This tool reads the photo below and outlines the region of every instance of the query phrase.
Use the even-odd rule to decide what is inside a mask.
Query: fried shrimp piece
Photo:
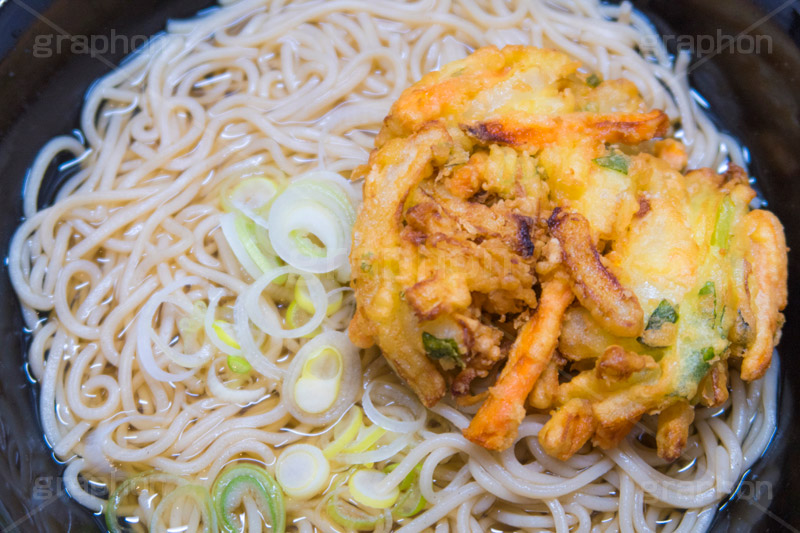
[[[520,422],[525,415],[524,403],[538,378],[549,362],[555,349],[564,312],[574,298],[568,282],[560,277],[544,282],[539,305],[532,319],[523,326],[510,352],[507,363],[494,386],[490,388],[488,397],[463,433],[466,438],[486,448],[494,450],[503,450],[511,446],[516,438],[517,430]]]
[[[500,50],[494,47],[481,48],[463,60],[448,63],[439,70],[426,75],[403,93],[394,104],[376,141],[378,148],[391,137],[405,137],[415,132],[424,124],[433,120],[442,120],[463,123],[498,115],[502,116],[515,109],[519,112],[522,105],[528,112],[557,112],[559,104],[566,106],[575,105],[572,95],[559,95],[557,84],[576,72],[581,63],[560,52],[521,46],[508,46]],[[524,100],[518,97],[523,94],[527,96]]]
[[[440,70],[429,73],[402,94],[393,105],[376,140],[376,146],[380,146],[391,138],[408,136],[432,120],[439,120],[459,127],[484,144],[500,144],[534,152],[544,144],[560,141],[564,135],[583,138],[588,136],[598,141],[633,144],[663,135],[669,124],[666,114],[658,110],[647,110],[632,81],[624,80],[607,80],[597,86],[587,83],[587,75],[578,72],[581,63],[558,51],[524,46],[507,46],[501,49],[487,47],[479,49],[465,59],[444,65]]]
[[[568,213],[556,207],[548,221],[549,230],[559,241],[563,250],[564,264],[570,275],[571,286],[581,303],[604,328],[613,334],[625,337],[634,337],[642,333],[643,327],[643,313],[636,296],[629,290],[623,287],[617,279],[602,263],[592,238],[588,221],[578,213]]]

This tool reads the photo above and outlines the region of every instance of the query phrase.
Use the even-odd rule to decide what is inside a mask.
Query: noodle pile
[[[43,148],[26,179],[23,221],[10,246],[9,271],[32,336],[28,361],[31,374],[41,385],[40,412],[46,439],[66,467],[64,478],[69,493],[84,506],[99,512],[122,479],[151,469],[178,476],[209,489],[229,462],[263,464],[271,472],[285,445],[304,442],[324,449],[333,443],[358,408],[382,435],[371,448],[340,453],[332,459],[327,491],[306,500],[286,497],[286,523],[291,531],[343,531],[326,511],[331,495],[356,464],[396,465],[379,487],[388,491],[415,470],[426,508],[413,516],[394,520],[386,510],[374,530],[457,532],[501,530],[610,531],[699,531],[709,526],[717,504],[733,490],[741,474],[762,454],[775,428],[777,358],[764,379],[745,385],[733,370],[730,399],[721,409],[699,409],[684,456],[671,466],[657,458],[654,445],[655,421],[647,417],[616,450],[585,449],[564,463],[546,456],[535,437],[548,416],[530,414],[521,425],[517,444],[505,453],[492,454],[460,436],[472,413],[443,402],[430,412],[421,407],[374,349],[358,354],[343,334],[354,308],[345,268],[334,261],[328,268],[305,270],[276,263],[261,276],[251,274],[224,228],[226,195],[240,180],[264,176],[290,190],[297,176],[322,169],[324,181],[340,192],[357,208],[359,187],[329,175],[345,176],[366,160],[383,117],[403,90],[422,75],[483,45],[525,44],[561,48],[605,79],[628,78],[636,84],[649,108],[661,108],[680,125],[691,168],[745,163],[735,141],[718,132],[693,100],[686,81],[687,55],[670,58],[648,21],[625,4],[610,7],[594,1],[419,0],[410,4],[383,0],[283,1],[241,0],[192,20],[170,22],[168,30],[91,88],[80,119],[85,140],[58,136]],[[302,379],[296,360],[319,338],[340,348],[344,370],[334,403],[321,414],[305,413],[289,390]],[[38,209],[38,192],[46,169],[65,152],[75,157],[61,169],[73,172],[50,208]],[[290,326],[287,305],[300,278],[315,305],[301,325]],[[207,511],[186,505],[156,520],[197,526]],[[248,531],[260,531],[262,516],[247,497],[242,508]],[[156,510],[142,497],[140,515],[151,519]],[[250,372],[235,372],[228,354]],[[339,308],[324,314],[325,303],[337,300]],[[232,329],[220,334],[216,320]]]

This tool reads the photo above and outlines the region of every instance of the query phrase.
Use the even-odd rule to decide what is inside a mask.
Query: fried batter
[[[548,225],[553,236],[560,241],[563,252],[563,262],[570,275],[572,289],[581,303],[604,328],[614,334],[624,337],[635,337],[641,333],[644,325],[641,307],[636,296],[629,290],[623,287],[614,275],[603,264],[592,239],[590,227],[586,219],[580,213],[567,213],[556,207],[548,221]]]
[[[377,342],[389,362],[428,406],[436,403],[446,391],[444,374],[448,374],[455,394],[469,393],[469,384],[474,378],[485,377],[508,350],[501,343],[504,334],[487,317],[515,314],[536,306],[534,227],[547,191],[536,174],[531,156],[496,146],[472,147],[472,158],[464,157],[464,147],[472,144],[464,134],[434,121],[406,139],[391,139],[372,154],[364,188],[365,203],[354,229],[354,244],[351,256],[358,307],[349,331],[354,342],[365,347]],[[481,194],[495,196],[490,204],[460,193],[464,189],[456,170],[469,167],[478,177]],[[443,349],[431,348],[437,342],[445,344]],[[421,335],[429,335],[428,347]]]
[[[748,207],[755,195],[744,171],[732,165],[724,175],[705,168],[683,174],[688,161],[684,145],[668,136],[671,125],[663,111],[647,108],[631,82],[617,79],[589,83],[578,62],[560,52],[513,45],[502,49],[485,48],[427,75],[401,95],[386,118],[368,163],[354,172],[353,178],[364,178],[364,203],[354,227],[351,262],[357,309],[349,329],[352,340],[362,348],[377,344],[394,369],[429,407],[449,391],[466,404],[484,400],[464,435],[489,449],[504,450],[515,442],[517,427],[529,408],[553,413],[538,437],[545,451],[566,460],[587,442],[606,448],[618,445],[642,415],[659,413],[658,454],[667,461],[678,458],[688,438],[695,404],[720,405],[727,400],[728,360],[741,359],[742,379],[757,379],[766,371],[780,333],[786,301],[786,248],[782,225],[771,213]],[[473,380],[500,374],[488,391],[473,390]]]
[[[676,459],[685,442],[685,430],[691,422],[691,402],[720,406],[727,398],[727,360],[732,356],[743,356],[742,377],[749,380],[760,376],[767,369],[782,319],[780,312],[786,302],[786,250],[781,227],[773,215],[761,210],[748,211],[754,194],[740,170],[734,168],[723,176],[706,170],[681,175],[668,163],[642,153],[634,159],[629,176],[650,207],[642,216],[634,217],[626,231],[613,241],[605,257],[623,285],[630,288],[637,296],[648,318],[644,335],[638,338],[636,351],[651,361],[649,372],[635,372],[615,384],[599,374],[609,351],[599,358],[593,370],[582,371],[560,387],[556,405],[566,407],[574,397],[591,400],[598,428],[594,443],[603,447],[614,446],[643,413],[666,413],[657,440],[659,455],[668,460]],[[567,313],[565,333],[560,342],[563,355],[577,361],[586,361],[605,343],[617,341],[607,327],[576,308]],[[624,338],[626,348],[631,349],[631,341]],[[677,417],[678,404],[684,405]],[[648,331],[664,334],[647,335]]]
[[[679,401],[662,411],[658,418],[658,425],[656,434],[658,455],[663,459],[667,461],[674,461],[679,458],[688,439],[689,433],[689,428],[694,419],[694,410],[690,404],[686,401]]]
[[[526,323],[521,330],[510,353],[508,361],[496,383],[489,391],[489,395],[470,425],[463,433],[467,438],[489,449],[501,450],[509,447],[515,440],[518,426],[525,414],[524,403],[540,375],[549,362],[556,346],[560,330],[560,324],[565,310],[574,297],[567,282],[559,277],[544,284],[540,304],[532,320]]]
[[[545,425],[539,433],[539,439],[544,450],[550,455],[562,460],[567,460],[579,450],[597,431],[597,422],[593,414],[591,402],[585,399],[573,398],[558,411]]]

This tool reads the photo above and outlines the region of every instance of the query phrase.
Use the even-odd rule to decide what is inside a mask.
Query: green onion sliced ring
[[[120,533],[131,529],[144,532],[148,529],[139,517],[125,515],[125,510],[135,510],[139,508],[138,495],[146,491],[155,495],[161,495],[166,487],[171,485],[175,488],[188,485],[188,481],[180,477],[170,474],[158,472],[148,472],[127,479],[116,488],[109,499],[104,511],[106,525],[110,533]],[[134,503],[125,504],[127,498],[134,498]]]
[[[358,435],[363,425],[363,412],[358,406],[354,405],[349,412],[347,422],[341,421],[336,423],[333,429],[333,439],[323,450],[323,454],[326,458],[330,459],[336,456],[346,448]]]
[[[334,522],[344,527],[360,531],[373,531],[378,524],[384,519],[384,513],[369,513],[350,503],[343,499],[340,492],[336,492],[329,500],[326,509],[327,513]]]
[[[286,494],[297,500],[306,500],[315,496],[324,491],[329,482],[330,468],[328,460],[318,447],[308,444],[297,444],[286,447],[281,453],[276,464],[276,478]]]
[[[217,517],[214,511],[210,495],[205,487],[190,484],[180,486],[165,496],[154,510],[150,523],[150,532],[165,531],[179,531],[183,529],[179,527],[171,527],[165,528],[159,527],[162,517],[168,516],[175,507],[185,505],[181,500],[185,499],[189,499],[194,501],[200,511],[203,526],[202,533],[217,533],[219,529],[217,522]]]
[[[286,189],[275,200],[269,212],[268,224],[270,240],[278,256],[288,264],[305,271],[319,274],[336,271],[344,278],[349,277],[349,264],[347,257],[351,241],[351,230],[356,218],[357,195],[350,182],[338,174],[330,171],[313,171],[295,178]]]
[[[278,186],[273,181],[263,177],[254,177],[245,179],[238,183],[223,195],[223,206],[228,210],[236,210],[260,226],[266,227],[267,221],[265,217],[270,205],[279,192]]]
[[[346,333],[331,330],[322,333],[310,340],[299,350],[290,363],[287,376],[284,382],[282,400],[288,411],[301,422],[320,425],[332,422],[342,416],[355,402],[356,396],[361,388],[361,367],[358,350],[349,339]]]
[[[398,487],[401,491],[405,491],[409,489],[418,479],[420,472],[422,468],[422,463],[419,463],[413,468],[399,484]],[[394,463],[388,465],[384,467],[383,472],[388,474],[394,471],[400,463]]]
[[[402,493],[392,509],[392,514],[399,518],[408,518],[414,516],[420,512],[426,507],[427,503],[419,487],[418,480],[422,466],[421,462],[413,468],[399,484],[398,488]],[[395,463],[387,466],[382,470],[387,474],[395,470],[399,463]]]
[[[359,432],[356,436],[354,441],[343,449],[342,452],[345,456],[352,454],[362,453],[372,449],[377,443],[387,432],[384,428],[375,425],[361,427]],[[341,461],[342,457],[341,454],[337,459]]]
[[[290,266],[286,266],[273,269],[263,274],[241,294],[234,309],[234,315],[236,315],[236,306],[241,302],[250,321],[260,330],[270,336],[280,338],[299,338],[316,330],[322,323],[325,317],[325,309],[327,301],[327,294],[323,285],[316,276],[307,272],[300,271]],[[311,300],[316,303],[315,307],[316,311],[310,319],[300,326],[289,329],[282,328],[283,319],[274,305],[263,305],[264,299],[262,294],[269,285],[286,276],[288,274],[294,274],[305,279]],[[239,344],[243,342],[242,336],[239,332],[239,320],[235,316],[234,321],[237,325],[237,337]]]
[[[230,388],[223,383],[217,374],[216,368],[223,360],[221,357],[209,365],[206,384],[211,395],[229,403],[235,404],[246,405],[255,402],[264,397],[267,391],[265,387],[260,387],[256,389],[236,389]],[[234,380],[234,383],[241,383],[241,380]],[[229,358],[234,356],[228,356]]]
[[[233,372],[239,374],[246,374],[252,371],[252,367],[248,361],[244,358],[239,356],[229,355],[226,362],[229,369]]]
[[[413,483],[408,489],[402,492],[400,497],[392,509],[392,514],[399,518],[407,518],[415,516],[425,509],[427,503],[417,483]]]
[[[220,529],[228,533],[237,533],[242,530],[238,523],[236,509],[242,506],[242,501],[245,496],[251,496],[263,517],[270,519],[272,533],[284,533],[286,525],[286,515],[283,494],[277,482],[264,468],[249,464],[238,463],[225,468],[217,478],[212,489],[213,503],[219,522]]]
[[[400,493],[399,489],[395,487],[385,491],[379,489],[380,482],[386,477],[385,473],[372,469],[364,468],[356,471],[351,475],[348,484],[348,488],[353,499],[358,503],[367,507],[378,509],[384,509],[389,508],[398,500]]]
[[[343,372],[343,357],[339,351],[331,347],[323,347],[307,357],[304,362],[301,374],[294,386],[295,402],[303,411],[313,414],[318,414],[326,411],[333,405],[339,393]]]
[[[392,434],[393,438],[389,443],[374,449],[370,448],[365,451],[355,451],[353,446],[347,448],[340,455],[336,457],[337,462],[344,464],[351,464],[355,465],[360,464],[366,465],[372,463],[376,463],[387,460],[394,456],[410,445],[412,441],[411,435],[402,435]],[[371,429],[382,432],[379,437],[388,432],[382,428],[378,426],[371,426]]]
[[[236,213],[226,213],[220,217],[220,225],[225,239],[241,266],[253,279],[257,279],[267,272],[278,266],[277,260],[273,257],[268,256],[262,249],[257,236],[257,225],[251,220]],[[275,282],[281,284],[285,282],[284,278]]]

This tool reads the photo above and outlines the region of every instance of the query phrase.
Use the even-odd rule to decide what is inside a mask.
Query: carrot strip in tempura
[[[518,426],[525,415],[525,402],[535,383],[550,360],[558,342],[564,312],[575,297],[566,279],[556,278],[543,284],[541,299],[534,315],[522,328],[509,354],[508,361],[496,383],[489,391],[489,396],[464,432],[466,438],[488,449],[502,450],[511,446],[516,438]]]

